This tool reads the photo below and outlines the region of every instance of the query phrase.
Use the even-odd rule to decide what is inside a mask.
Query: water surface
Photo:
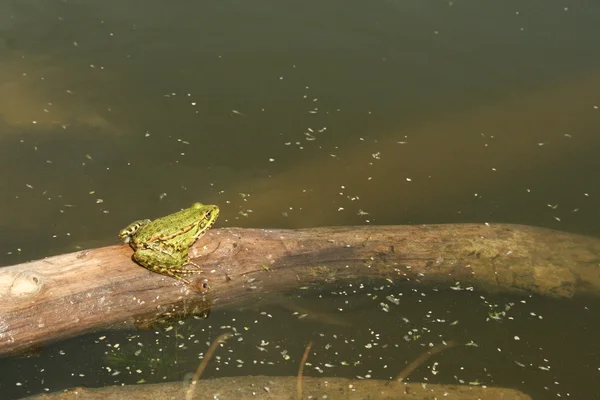
[[[510,222],[599,236],[599,195],[600,103],[599,6],[596,2],[530,1],[238,1],[5,1],[0,4],[0,260],[5,266],[78,249],[114,244],[117,230],[134,219],[165,215],[197,201],[218,204],[222,211],[217,226],[297,228],[334,225]],[[392,286],[380,281],[318,293],[289,295],[296,303],[342,315],[348,325],[337,325],[328,320],[300,320],[276,301],[211,315],[208,321],[186,320],[185,341],[170,332],[99,333],[47,347],[38,358],[1,360],[2,386],[10,398],[71,387],[183,379],[224,326],[253,327],[207,375],[294,374],[306,341],[315,340],[311,374],[390,379],[428,345],[443,340],[473,341],[477,346],[453,349],[423,366],[411,380],[448,383],[466,382],[513,387],[541,398],[593,398],[600,358],[593,343],[600,331],[594,312],[600,305],[594,298],[560,301],[531,297],[507,297],[426,287]],[[135,352],[124,343],[166,353],[164,364],[131,369],[110,365],[105,354]],[[381,301],[392,294],[405,300],[382,312]],[[511,305],[503,319],[489,319],[507,306]]]

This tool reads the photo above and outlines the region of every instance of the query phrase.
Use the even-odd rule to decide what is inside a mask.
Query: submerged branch
[[[342,399],[357,400],[361,399],[382,400],[396,400],[400,398],[408,400],[452,399],[469,400],[496,400],[500,399],[521,400],[531,400],[531,397],[524,393],[513,389],[489,386],[448,385],[413,383],[396,383],[403,386],[401,392],[396,385],[390,386],[390,381],[371,379],[352,379],[333,377],[308,377],[303,377],[305,398],[320,399]],[[237,376],[202,380],[202,391],[197,392],[194,399],[211,400],[217,398],[232,400],[263,399],[274,400],[289,400],[296,384],[296,377],[267,376]],[[23,400],[44,400],[53,399],[57,400],[86,399],[119,399],[138,400],[161,399],[183,399],[186,389],[181,387],[180,382],[171,383],[113,386],[98,388],[78,388],[69,390],[32,396]]]
[[[450,341],[450,342],[438,344],[427,350],[423,353],[416,359],[407,366],[398,374],[394,380],[401,382],[405,380],[410,374],[425,362],[432,356],[441,352],[447,349],[457,346],[458,345],[455,341]]]
[[[185,400],[189,400],[193,399],[197,384],[200,378],[209,362],[212,358],[217,347],[233,336],[233,333],[229,332],[222,334],[215,339],[207,350],[206,354],[201,362],[198,367],[192,379],[186,392]]]
[[[304,368],[312,347],[312,341],[310,341],[306,347],[300,362],[299,368],[297,376],[297,400],[303,400],[303,378]]]

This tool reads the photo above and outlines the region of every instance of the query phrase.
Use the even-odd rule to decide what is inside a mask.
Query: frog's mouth
[[[131,233],[129,232],[126,233],[122,231],[122,232],[119,233],[118,238],[121,242],[126,244],[130,242],[132,237]]]

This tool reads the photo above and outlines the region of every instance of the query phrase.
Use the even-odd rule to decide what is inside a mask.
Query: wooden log
[[[446,225],[336,227],[293,230],[227,228],[211,230],[190,250],[193,261],[201,266],[202,272],[192,276],[190,286],[165,276],[150,272],[131,261],[132,250],[126,245],[117,245],[62,255],[0,269],[0,354],[19,352],[52,341],[76,336],[92,330],[133,326],[145,323],[165,314],[189,314],[253,301],[268,294],[308,285],[316,287],[343,280],[386,279],[392,283],[434,284],[459,290],[472,286],[477,290],[529,293],[557,297],[571,297],[577,294],[597,296],[600,291],[600,239],[535,227],[499,224],[450,224]]]

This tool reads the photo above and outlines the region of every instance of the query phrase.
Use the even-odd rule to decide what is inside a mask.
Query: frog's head
[[[202,205],[201,209],[203,214],[201,224],[203,232],[204,231],[208,230],[215,222],[219,214],[219,207],[215,205]]]
[[[151,220],[139,220],[133,222],[121,230],[119,232],[118,237],[121,241],[125,243],[129,243],[132,238],[139,230],[143,226],[148,224]]]

